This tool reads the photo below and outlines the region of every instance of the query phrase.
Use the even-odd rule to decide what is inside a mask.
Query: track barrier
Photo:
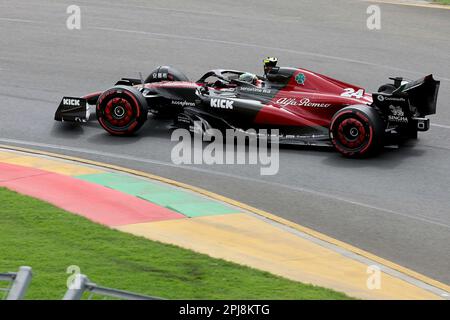
[[[5,294],[3,299],[8,300],[22,300],[24,297],[32,278],[32,268],[27,266],[20,267],[18,272],[14,273],[15,272],[5,273],[0,273],[0,281],[8,282],[8,288],[0,288],[0,293],[2,290]]]

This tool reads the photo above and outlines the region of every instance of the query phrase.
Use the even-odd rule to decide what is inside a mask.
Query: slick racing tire
[[[348,106],[340,110],[333,116],[330,127],[330,138],[335,149],[345,156],[353,158],[364,157],[372,155],[379,151],[382,147],[385,128],[384,123],[377,111],[371,107],[363,105]]]
[[[147,119],[148,112],[148,108],[146,100],[136,88],[127,86],[116,86],[100,94],[97,104],[96,109],[98,121],[103,128],[112,135],[123,136],[132,134],[136,132],[140,129]]]

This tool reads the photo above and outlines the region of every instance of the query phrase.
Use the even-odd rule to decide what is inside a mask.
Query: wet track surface
[[[69,31],[66,27],[66,9],[71,1],[0,1],[0,120],[0,142],[73,155],[139,169],[208,189],[273,213],[349,243],[450,285],[450,73],[450,11],[381,4],[382,30],[369,32],[366,25],[368,3],[356,1],[313,1],[285,2],[237,1],[213,3],[198,1],[130,1],[125,3],[118,1],[77,1],[82,10],[82,30]],[[434,124],[429,132],[421,134],[419,140],[397,149],[388,149],[377,158],[362,160],[345,159],[331,150],[292,147],[280,149],[280,170],[276,176],[260,176],[257,166],[174,166],[170,159],[172,146],[166,123],[150,120],[136,137],[112,138],[93,121],[82,127],[53,122],[53,115],[62,95],[80,95],[110,87],[122,76],[137,77],[139,71],[145,74],[162,64],[173,64],[195,80],[210,68],[224,67],[262,73],[261,59],[269,55],[278,56],[281,65],[303,67],[375,90],[391,76],[404,76],[411,80],[432,72],[441,83],[437,115],[430,118]]]

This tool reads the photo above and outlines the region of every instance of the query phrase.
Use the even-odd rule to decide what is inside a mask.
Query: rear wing
[[[54,118],[56,121],[60,121],[77,122],[84,123],[88,121],[90,116],[90,110],[87,104],[87,100],[83,98],[71,97],[63,97],[59,105]]]
[[[404,95],[406,94],[410,103],[410,106],[418,112],[420,116],[430,115],[436,113],[437,98],[440,84],[440,81],[436,81],[431,74],[424,77],[414,81],[412,81],[402,85],[393,91],[392,95]]]
[[[440,81],[436,81],[431,74],[414,81],[406,82],[401,78],[390,78],[396,82],[394,83],[395,89],[390,93],[383,92],[373,93],[373,100],[375,104],[382,109],[390,108],[390,105],[399,106],[405,111],[409,113],[411,117],[422,117],[436,113],[437,98],[440,84]]]

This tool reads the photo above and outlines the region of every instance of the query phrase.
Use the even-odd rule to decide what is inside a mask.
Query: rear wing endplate
[[[431,74],[419,79],[403,84],[392,93],[393,96],[406,94],[411,106],[417,110],[421,116],[430,115],[436,113],[437,98],[440,84],[440,81],[436,81]]]

